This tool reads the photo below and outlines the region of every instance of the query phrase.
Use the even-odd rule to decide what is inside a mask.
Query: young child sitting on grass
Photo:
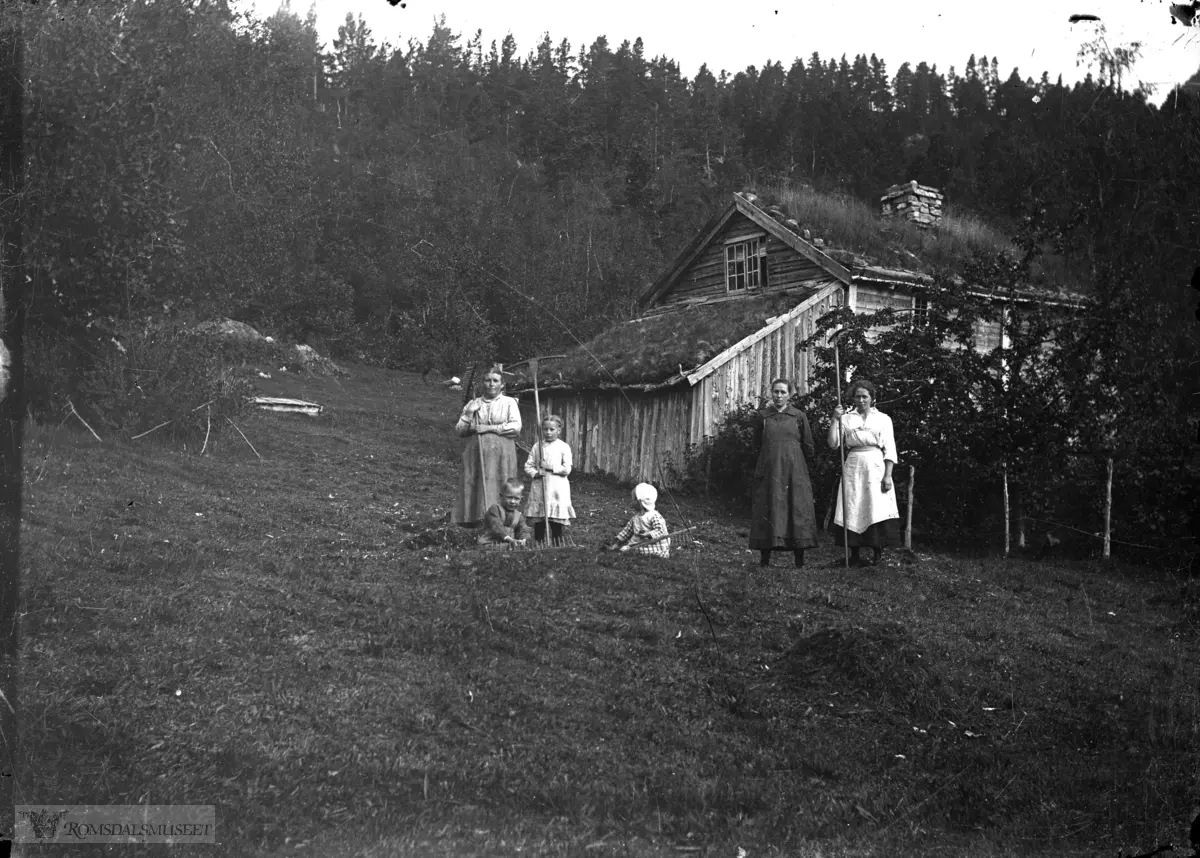
[[[499,547],[525,547],[529,534],[529,528],[523,515],[519,510],[523,499],[524,485],[520,479],[514,477],[505,481],[502,485],[500,502],[489,507],[485,513],[482,524],[483,532],[478,541],[481,545]]]
[[[635,551],[643,554],[670,557],[670,539],[663,539],[649,544],[645,543],[668,534],[667,524],[661,514],[654,510],[658,492],[651,484],[639,483],[633,491],[634,508],[638,511],[617,535],[613,544],[609,546],[610,550]]]

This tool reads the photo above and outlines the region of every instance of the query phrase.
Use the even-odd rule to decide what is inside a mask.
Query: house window
[[[913,299],[912,326],[923,328],[928,324],[929,318],[929,308],[928,297],[921,295],[916,295]]]
[[[765,280],[766,266],[766,258],[762,251],[766,248],[761,239],[756,237],[742,242],[727,245],[725,249],[726,257],[727,291],[732,292],[740,292],[760,288]]]

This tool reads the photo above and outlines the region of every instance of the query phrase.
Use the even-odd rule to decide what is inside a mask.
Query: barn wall
[[[767,251],[767,289],[795,287],[815,279],[828,278],[826,272],[741,213],[735,213],[722,231],[680,276],[668,295],[664,297],[660,306],[701,298],[722,297],[726,295],[725,248],[730,241],[760,236],[765,243]],[[748,295],[761,294],[762,289],[747,291]]]
[[[670,462],[681,468],[689,435],[692,391],[684,387],[651,392],[631,391],[543,391],[540,398],[543,412],[558,414],[564,421],[563,439],[572,448],[575,472],[612,475],[625,482],[647,481],[658,485],[671,482],[667,469]],[[519,400],[523,423],[521,443],[530,449],[537,439],[532,395],[526,391]]]
[[[794,379],[801,394],[807,392],[811,380],[812,358],[808,350],[798,350],[797,345],[813,333],[817,320],[843,302],[843,289],[832,289],[828,295],[801,313],[797,317],[761,339],[732,358],[694,386],[689,442],[699,444],[705,436],[714,436],[727,413],[746,403],[757,404],[760,395],[766,395],[771,381],[779,376]]]

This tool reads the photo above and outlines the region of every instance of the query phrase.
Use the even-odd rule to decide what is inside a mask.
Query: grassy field
[[[26,455],[22,699],[27,760],[18,777],[17,802],[217,804],[220,847],[119,852],[123,855],[541,855],[626,856],[1107,855],[1183,841],[1198,777],[1195,754],[1200,717],[1198,589],[1169,564],[1152,569],[917,554],[875,570],[841,570],[833,547],[818,549],[803,572],[783,563],[761,572],[745,547],[746,515],[697,498],[660,496],[660,508],[673,526],[701,524],[699,539],[666,561],[596,551],[626,520],[626,489],[599,479],[573,478],[579,550],[495,555],[461,550],[462,535],[440,522],[452,503],[461,446],[451,431],[461,396],[407,374],[354,367],[350,378],[274,378],[263,393],[310,397],[328,407],[321,418],[261,413],[240,424],[262,459],[234,432],[220,438],[203,457],[149,437],[127,445],[101,444],[77,426],[31,427]]]

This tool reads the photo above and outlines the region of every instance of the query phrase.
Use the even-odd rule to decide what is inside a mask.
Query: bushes
[[[667,466],[672,482],[686,490],[709,489],[735,500],[749,502],[753,487],[753,475],[757,463],[758,451],[755,445],[753,421],[754,416],[761,406],[745,403],[727,413],[715,436],[706,436],[703,445],[689,445],[684,454],[682,463],[669,462]]]
[[[753,488],[753,475],[757,463],[758,451],[755,445],[753,421],[759,407],[746,403],[727,414],[716,435],[708,440],[706,470],[709,481],[721,492],[734,498],[749,501]]]
[[[279,348],[275,345],[227,341],[173,324],[139,327],[125,327],[117,333],[120,344],[112,340],[99,344],[101,351],[78,385],[79,401],[74,404],[98,430],[102,426],[113,432],[131,436],[169,422],[157,431],[197,443],[210,431],[218,434],[230,419],[246,411],[253,388],[247,367],[255,358],[279,360],[262,352]],[[234,368],[230,363],[240,358],[242,366]]]

